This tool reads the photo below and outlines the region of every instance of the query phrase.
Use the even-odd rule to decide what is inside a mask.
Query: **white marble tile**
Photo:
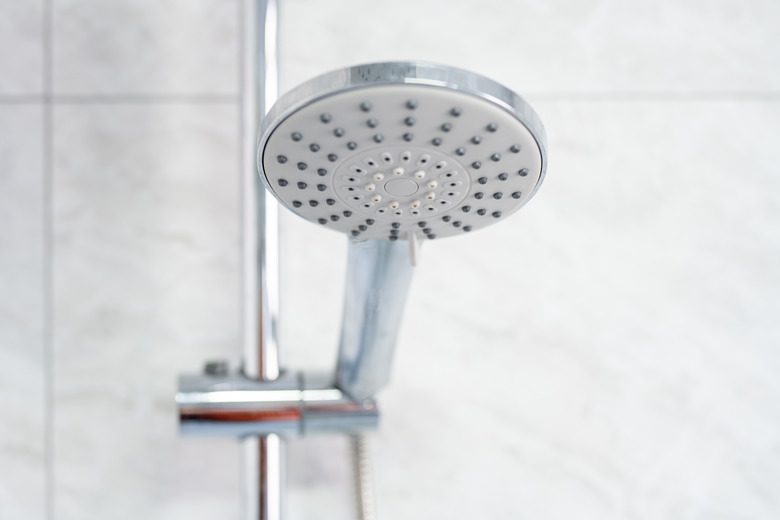
[[[284,90],[324,71],[360,63],[387,60],[425,60],[449,64],[482,73],[523,92],[682,92],[777,91],[780,85],[780,38],[776,29],[780,14],[780,4],[772,0],[672,1],[559,0],[550,2],[506,0],[498,1],[393,0],[376,2],[292,0],[281,3],[282,71]]]
[[[41,0],[19,2],[11,0],[0,1],[0,46],[3,50],[0,54],[0,95],[18,95],[41,94],[43,90],[43,30],[44,25],[43,4]]]
[[[238,93],[238,19],[238,2],[217,0],[192,2],[182,1],[161,3],[152,0],[109,2],[90,0],[60,0],[54,3],[53,18],[53,77],[55,94],[97,95],[232,95]]]
[[[356,514],[352,461],[349,440],[346,436],[334,434],[315,436],[292,440],[287,445],[286,449],[288,473],[287,478],[288,486],[286,490],[287,514],[286,518],[295,519],[337,518],[342,519],[356,518]]]
[[[685,519],[704,518],[770,520],[780,509],[774,490],[780,482],[778,372],[780,226],[776,136],[780,130],[780,107],[772,102],[631,102],[610,100],[608,93],[775,92],[780,82],[776,2],[371,2],[282,2],[283,90],[330,68],[382,59],[425,59],[473,69],[540,99],[555,93],[606,93],[603,103],[536,103],[550,136],[550,171],[538,197],[513,220],[471,236],[426,245],[413,288],[391,386],[382,393],[384,421],[375,441],[379,516],[393,518]],[[195,370],[209,357],[238,358],[239,275],[237,114],[232,106],[145,105],[61,106],[56,109],[55,215],[55,488],[56,518],[238,518],[238,446],[231,440],[178,438],[173,400],[176,373]],[[64,95],[234,95],[238,90],[238,6],[232,2],[122,3],[59,1],[54,3],[55,91]],[[345,265],[343,237],[285,215],[283,312],[286,365],[296,368],[330,368],[335,353]],[[31,405],[0,397],[0,519],[43,517],[43,385],[39,314],[16,315],[25,325],[0,326],[0,351],[11,370],[0,368],[0,390],[10,382],[25,389]],[[346,441],[331,437],[297,441],[289,446],[290,519],[346,518],[351,512]],[[21,227],[0,223],[0,272],[16,272],[12,287],[35,287],[42,264],[4,255],[6,247],[41,262],[41,207],[27,202],[37,186],[5,173],[40,168],[40,155],[1,153],[15,167],[1,172],[0,211],[25,215]],[[0,93],[39,93],[41,62],[36,40],[39,4],[5,3],[0,43],[10,34],[20,53],[0,57],[15,73],[0,78]],[[37,107],[4,107],[0,121],[3,149],[38,150],[40,128],[18,132]],[[34,291],[22,290],[27,306],[43,305]],[[40,347],[6,355],[13,341]],[[17,417],[24,428],[8,430],[8,417]],[[8,294],[4,289],[0,309],[6,320]]]
[[[280,270],[281,284],[281,305],[280,314],[285,325],[280,328],[280,340],[285,346],[283,353],[283,364],[303,370],[316,371],[332,371],[336,357],[341,315],[341,300],[343,296],[346,267],[347,240],[345,235],[327,229],[312,227],[310,223],[285,210],[281,214],[280,222],[281,260]],[[305,292],[306,287],[311,289],[310,293]],[[305,318],[305,326],[300,326]]]
[[[404,518],[680,519],[713,518],[769,520],[780,510],[775,490],[780,479],[780,389],[776,376],[780,367],[780,275],[779,150],[774,141],[780,130],[780,102],[646,102],[537,103],[550,138],[548,177],[536,199],[510,220],[472,235],[425,245],[407,309],[391,385],[380,396],[385,416],[376,442],[377,502],[381,517]],[[344,259],[330,252],[344,244],[340,237],[311,225],[294,227],[288,254],[317,259],[316,273],[339,273]],[[289,307],[306,300],[307,310],[334,307],[332,280],[291,271],[285,277]],[[323,345],[303,341],[310,337],[287,312],[288,336],[298,359],[315,354]],[[321,474],[321,484],[298,482],[314,500],[333,485]],[[313,452],[296,461],[290,472],[305,472],[322,455]],[[293,518],[331,518],[311,512]]]
[[[174,401],[177,373],[198,371],[205,360],[217,358],[237,359],[239,352],[239,243],[238,110],[234,105],[186,105],[130,104],[58,106],[55,111],[54,174],[54,342],[55,418],[54,422],[55,502],[58,518],[181,519],[237,517],[239,504],[239,445],[233,439],[180,438],[177,431],[178,416]]]
[[[43,519],[45,512],[45,455],[45,412],[46,400],[44,338],[45,305],[44,216],[45,188],[42,156],[43,111],[40,105],[0,106],[0,518]]]

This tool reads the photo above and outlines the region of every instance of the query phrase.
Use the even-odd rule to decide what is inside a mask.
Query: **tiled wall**
[[[525,95],[544,120],[549,138],[549,174],[536,199],[511,220],[468,237],[427,244],[418,267],[391,384],[381,395],[384,424],[374,440],[378,508],[381,518],[610,519],[774,519],[780,515],[780,323],[780,170],[780,36],[780,7],[775,1],[410,1],[281,1],[282,91],[325,70],[361,62],[416,58],[455,65],[493,77]],[[233,440],[179,438],[173,401],[177,373],[197,370],[206,358],[239,358],[239,152],[241,4],[235,0],[147,1],[0,1],[0,520],[239,518],[239,448]],[[342,237],[283,215],[283,332],[287,366],[327,368],[334,357],[345,256]],[[349,518],[352,513],[345,440],[336,436],[296,441],[289,446],[289,512],[292,519]]]

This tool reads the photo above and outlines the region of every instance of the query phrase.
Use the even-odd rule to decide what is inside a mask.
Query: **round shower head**
[[[438,238],[471,232],[506,218],[529,200],[540,186],[546,166],[545,133],[539,117],[519,96],[494,81],[466,71],[443,66],[409,62],[396,62],[357,66],[325,74],[300,86],[281,97],[261,124],[258,149],[258,165],[265,184],[284,205],[308,220],[357,237],[379,239]]]

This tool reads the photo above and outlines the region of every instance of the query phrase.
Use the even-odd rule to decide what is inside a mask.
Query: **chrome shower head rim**
[[[258,166],[262,180],[278,200],[292,209],[289,201],[285,201],[272,183],[267,171],[268,165],[264,163],[264,153],[277,128],[282,127],[287,120],[298,112],[307,110],[310,105],[323,104],[328,98],[358,90],[364,91],[375,87],[401,86],[434,87],[488,103],[494,109],[506,114],[529,134],[536,148],[539,164],[535,184],[527,183],[522,198],[506,215],[513,213],[533,197],[543,181],[546,170],[546,136],[540,119],[533,109],[517,94],[497,82],[475,73],[447,66],[421,62],[387,62],[354,66],[323,74],[300,85],[281,97],[262,121],[258,138]],[[297,209],[302,203],[295,202]],[[324,189],[325,185],[319,184],[319,188]]]

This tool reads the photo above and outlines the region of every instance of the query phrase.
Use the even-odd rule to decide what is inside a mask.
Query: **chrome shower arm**
[[[393,241],[350,238],[345,295],[337,369],[337,386],[358,402],[371,398],[389,381],[393,355],[403,313],[404,305],[414,269],[410,261],[409,244],[405,241]]]

